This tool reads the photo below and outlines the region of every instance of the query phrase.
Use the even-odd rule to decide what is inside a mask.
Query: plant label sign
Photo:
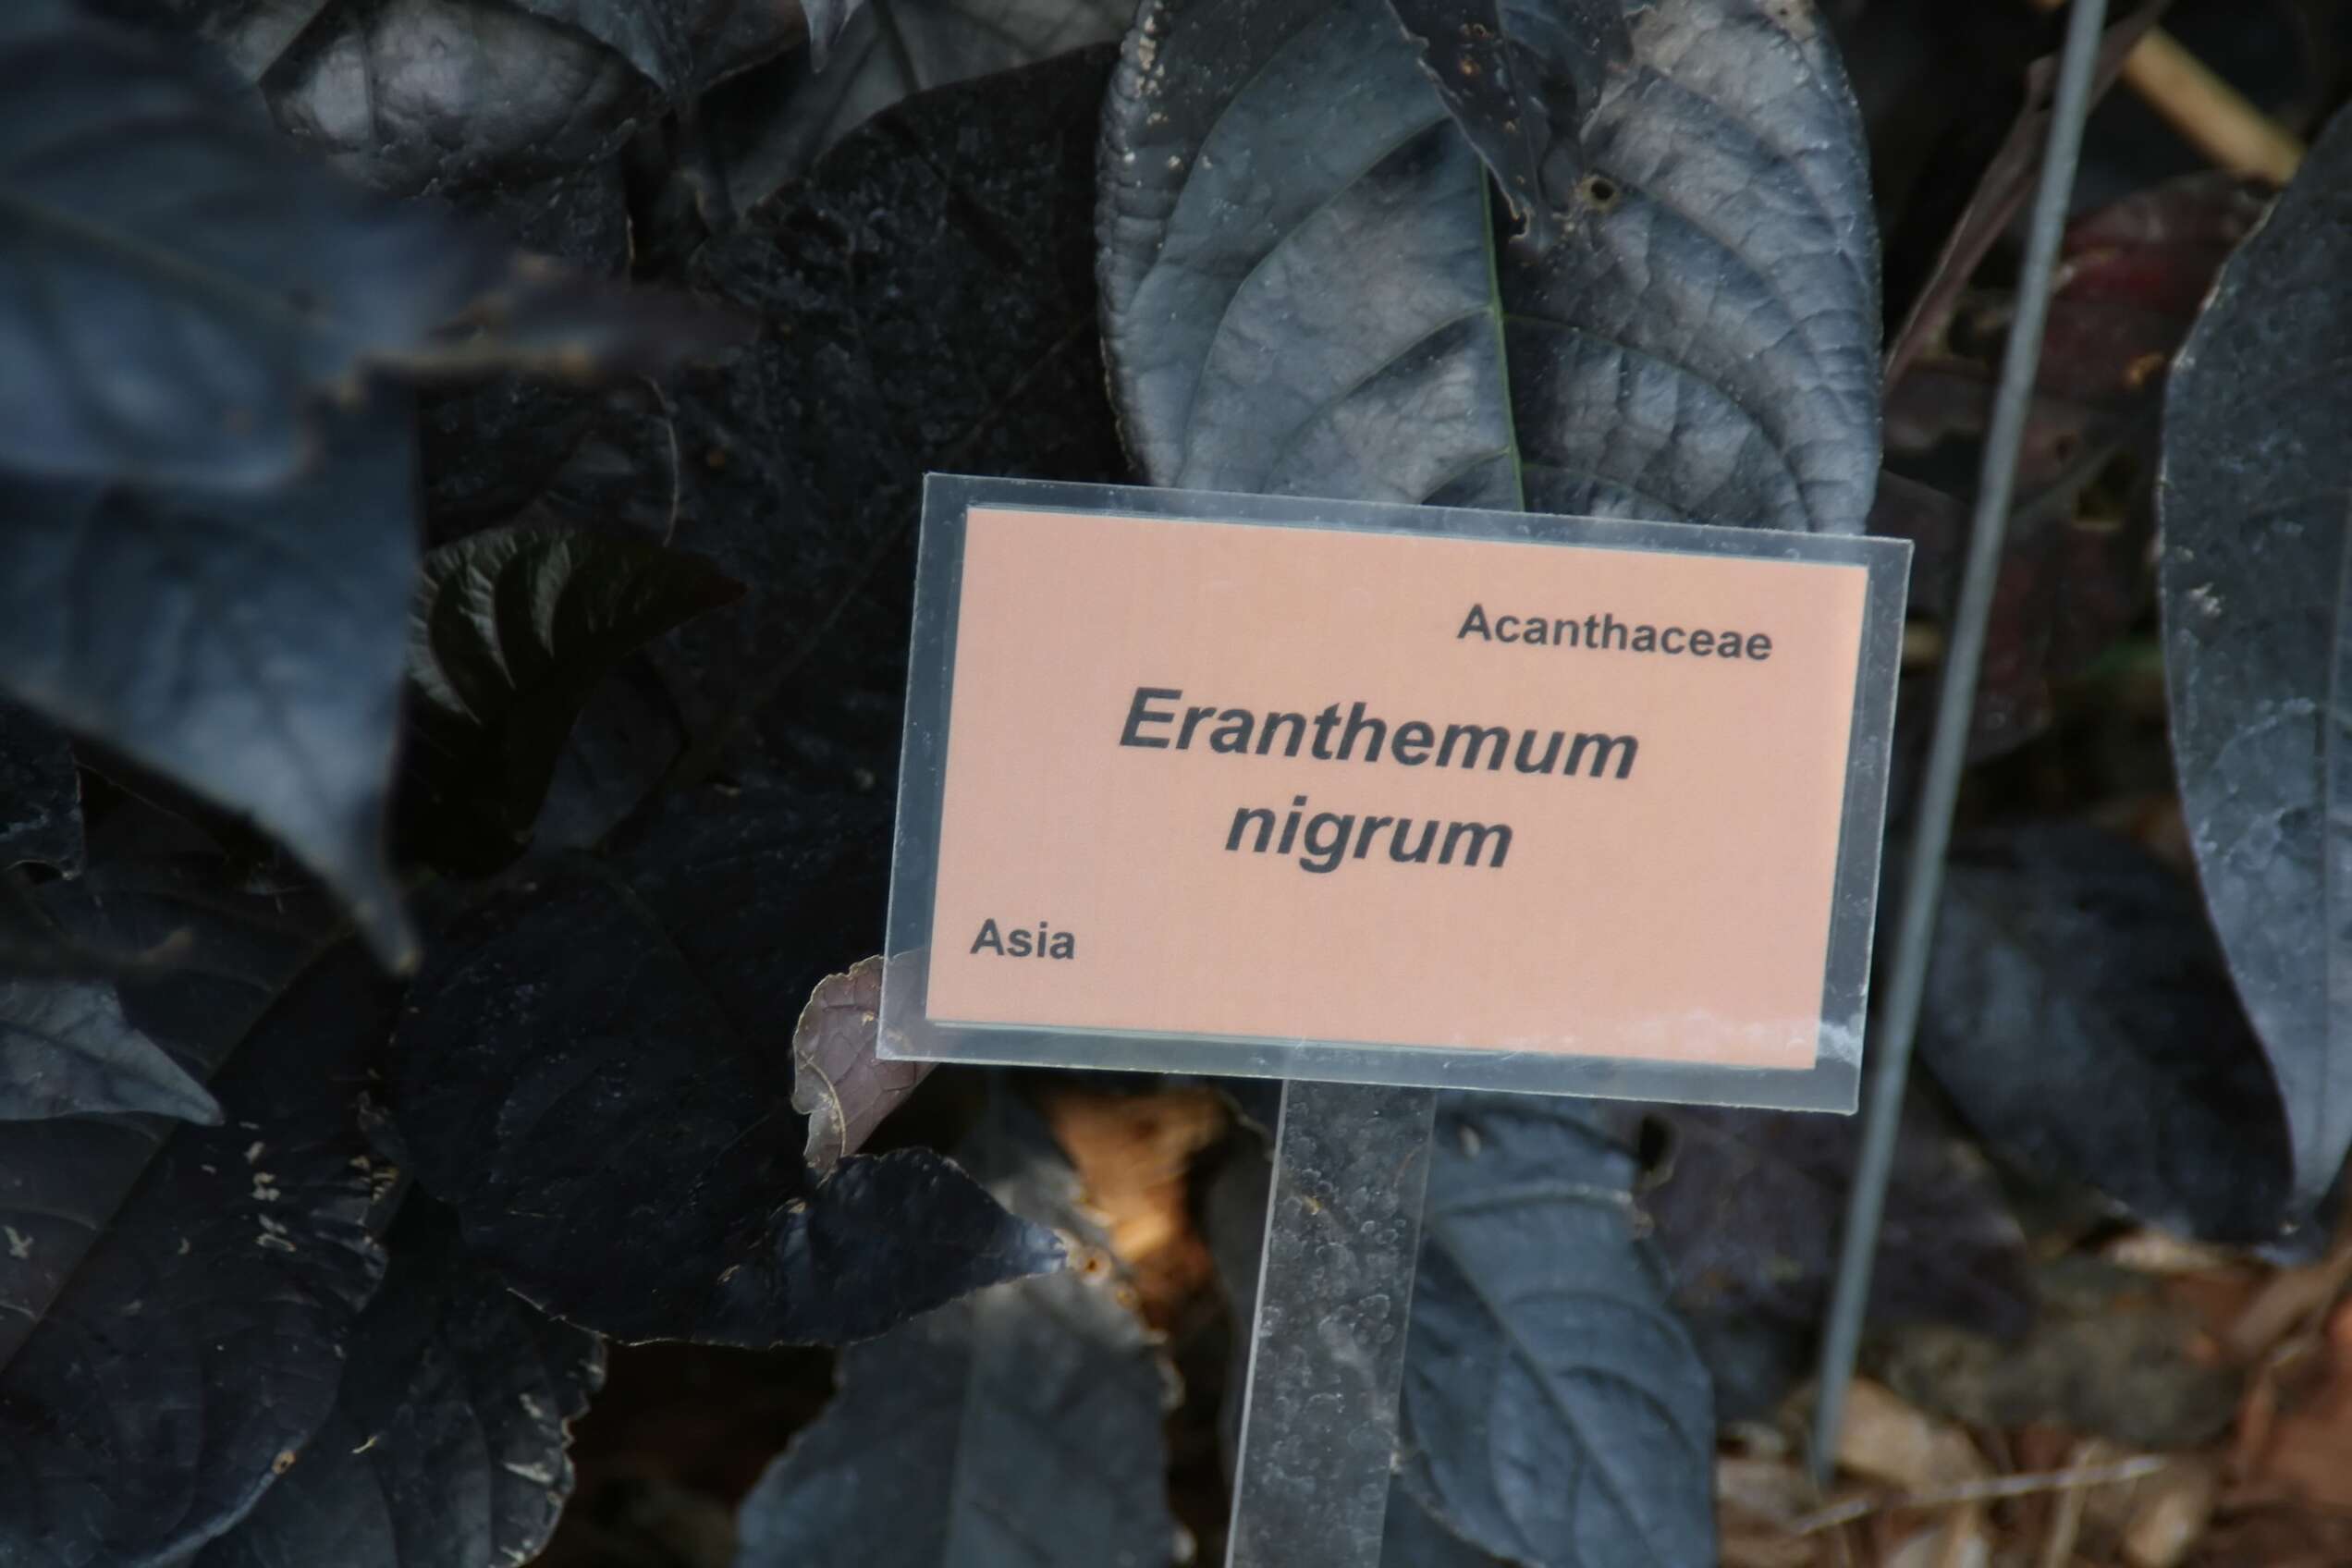
[[[886,1057],[1158,1070],[1851,1109],[1856,1092],[1909,545],[1898,541],[1517,514],[932,476],[926,489],[880,1040]]]

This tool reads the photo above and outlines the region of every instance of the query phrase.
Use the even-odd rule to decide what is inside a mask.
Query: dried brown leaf
[[[2210,1459],[2187,1458],[2141,1485],[2123,1537],[2123,1556],[2133,1568],[2176,1568],[2204,1535],[2213,1516],[2219,1491],[2218,1468]]]
[[[1927,1415],[1881,1384],[1861,1378],[1853,1385],[1838,1449],[1839,1465],[1853,1474],[1915,1491],[1978,1478],[1990,1472],[1983,1458],[1962,1428]]]
[[[1170,1328],[1215,1280],[1214,1262],[1190,1215],[1187,1179],[1194,1158],[1223,1134],[1231,1113],[1215,1090],[1187,1087],[1134,1095],[1072,1090],[1050,1095],[1042,1109],[1055,1136],[1079,1172],[1089,1207],[1101,1216],[1114,1253],[1134,1278],[1140,1313],[1155,1327]]]
[[[2345,1303],[2334,1311],[2324,1337],[2300,1375],[2282,1378],[2275,1417],[2265,1423],[2264,1439],[2249,1454],[2242,1445],[2240,1457],[2251,1460],[2252,1473],[2233,1498],[2235,1501],[2285,1501],[2340,1512],[2352,1512],[2352,1303]]]
[[[885,960],[878,955],[859,962],[844,974],[827,976],[815,986],[795,1027],[792,1045],[795,1069],[792,1105],[809,1117],[805,1153],[807,1163],[821,1174],[861,1148],[876,1126],[922,1083],[933,1063],[881,1060],[876,1053]]]

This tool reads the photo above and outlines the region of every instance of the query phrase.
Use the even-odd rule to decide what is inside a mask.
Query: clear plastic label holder
[[[1378,1568],[1390,1483],[1398,1453],[1398,1408],[1437,1090],[1468,1089],[1851,1112],[1856,1102],[1909,546],[1895,541],[1539,515],[936,475],[926,481],[881,1015],[880,1054],[905,1060],[1242,1075],[1285,1080],[1246,1387],[1228,1562],[1234,1568]],[[1139,520],[1471,539],[1533,549],[1579,548],[1842,565],[1866,573],[1815,1057],[1807,1068],[1764,1068],[1636,1056],[1230,1035],[933,1018],[928,1000],[967,521],[974,506],[1090,515],[1108,530]]]

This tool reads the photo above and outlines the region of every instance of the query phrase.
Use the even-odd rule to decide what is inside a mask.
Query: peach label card
[[[1177,1071],[1844,1109],[1856,1099],[1908,555],[1905,543],[1677,524],[934,476],[926,486],[883,1003],[882,1054],[899,1058]]]

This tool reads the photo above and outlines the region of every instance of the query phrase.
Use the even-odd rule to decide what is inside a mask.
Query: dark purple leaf
[[[2054,687],[2113,644],[2144,606],[2152,515],[2142,496],[2103,498],[2094,507],[2083,497],[2134,439],[2153,440],[2152,401],[2143,403],[2139,418],[2040,395],[2031,405],[1989,630],[1970,741],[1970,757],[1977,761],[2015,749],[2045,729],[2055,711]],[[1888,397],[1886,470],[1871,513],[1870,533],[1913,542],[1912,606],[1923,619],[1947,619],[1955,597],[1992,390],[1991,374],[1967,362],[1938,361],[1917,364]]]
[[[0,467],[75,481],[117,476],[243,489],[284,482],[315,455],[314,400],[334,388],[350,392],[369,361],[413,347],[500,277],[505,259],[431,207],[392,203],[348,186],[273,133],[267,123],[178,46],[96,20],[62,0],[21,0],[0,18]]]
[[[1858,124],[1834,55],[1807,9],[1739,0],[1581,7],[1543,43],[1556,77],[1603,82],[1546,156],[1574,167],[1574,220],[1540,257],[1497,249],[1484,170],[1378,0],[1284,0],[1239,20],[1240,0],[1155,0],[1132,31],[1106,114],[1100,227],[1108,358],[1129,445],[1148,478],[1165,484],[1859,532],[1878,462],[1877,254]],[[1629,37],[1630,57],[1611,71],[1603,40]]]
[[[544,378],[508,374],[425,388],[418,397],[422,490],[428,544],[443,543],[484,526],[511,521],[552,484],[575,451],[655,399],[643,386],[590,389]],[[629,276],[632,244],[631,223],[620,158],[614,158],[527,185],[459,192],[452,202],[476,224],[525,251],[554,258],[588,275],[612,279]]]
[[[388,396],[327,424],[322,459],[291,484],[259,492],[154,490],[0,473],[0,685],[64,727],[103,743],[270,832],[349,901],[372,942],[390,962],[411,958],[413,943],[383,846],[410,585],[415,568],[412,453],[402,400]]]
[[[550,851],[594,846],[619,827],[668,778],[686,742],[685,726],[651,660],[642,653],[631,656],[587,701],[557,758],[545,798],[530,833],[534,848]]]
[[[386,1082],[392,1119],[421,1183],[460,1213],[469,1244],[525,1297],[563,1318],[628,1340],[679,1338],[722,1343],[839,1342],[869,1336],[981,1286],[1040,1271],[1059,1256],[1049,1234],[1007,1214],[962,1172],[925,1148],[844,1159],[822,1179],[802,1163],[805,1124],[790,1105],[792,1065],[785,1027],[820,976],[879,944],[888,836],[886,809],[774,791],[711,790],[673,799],[608,862],[577,855],[536,865],[447,931],[412,988]]]
[[[2191,888],[2131,841],[2088,827],[2035,823],[1963,840],[1950,866],[1918,1043],[1922,1062],[1990,1147],[2036,1174],[2093,1187],[2141,1219],[2183,1233],[2251,1242],[2275,1234],[2286,1221],[2288,1161],[2280,1098],[2229,986],[2227,972]]]
[[[524,9],[599,40],[627,59],[672,102],[682,101],[713,83],[792,47],[806,43],[820,62],[858,0],[668,0],[649,5],[641,0],[517,0]]]
[[[212,1096],[160,1046],[129,1023],[112,982],[59,978],[0,979],[0,1121],[31,1121],[67,1115],[142,1112],[217,1125],[222,1114]]]
[[[568,1427],[603,1381],[604,1351],[595,1336],[551,1319],[511,1293],[460,1246],[453,1216],[412,1193],[386,1242],[392,1257],[385,1284],[353,1330],[335,1405],[311,1442],[250,1515],[198,1555],[192,1568],[479,1568],[526,1562],[543,1548],[572,1488]]]
[[[1742,1342],[1739,1330],[1767,1329],[1805,1352],[1826,1310],[1836,1244],[1860,1142],[1860,1124],[1850,1117],[1676,1106],[1648,1110],[1672,1134],[1662,1182],[1638,1198],[1656,1223],[1657,1244],[1675,1277],[1674,1303],[1709,1343]],[[2025,1239],[1981,1158],[1915,1099],[1903,1119],[1873,1273],[1869,1317],[1873,1325],[1926,1320],[1956,1321],[1999,1339],[2021,1333],[2033,1316]],[[1790,1363],[1777,1366],[1763,1415],[1810,1368]],[[1717,1368],[1717,1385],[1752,1383],[1756,1368],[1736,1379]]]
[[[2346,811],[2352,795],[2352,751],[2342,692],[2352,653],[2346,624],[2347,521],[2352,521],[2352,446],[2344,439],[2352,374],[2352,117],[2336,117],[2268,219],[2229,263],[2173,374],[2166,405],[2162,477],[2161,589],[2174,754],[2201,881],[2235,982],[2282,1087],[2292,1139],[2296,1192],[2308,1203],[2334,1181],[2352,1139],[2352,922],[2342,895],[2352,857]]]
[[[28,1568],[167,1564],[244,1517],[319,1432],[333,1405],[352,1328],[383,1273],[379,1233],[394,1173],[372,1167],[355,1113],[368,1062],[389,1025],[389,999],[364,952],[348,944],[279,994],[285,956],[309,947],[270,927],[281,917],[267,905],[167,876],[128,883],[91,875],[106,900],[65,908],[85,937],[146,943],[163,925],[186,920],[196,944],[186,974],[124,987],[130,1018],[208,1081],[227,1120],[207,1129],[131,1116],[85,1116],[0,1126],[0,1560]]]
[[[1510,1563],[1478,1548],[1446,1527],[1405,1486],[1394,1485],[1391,1488],[1382,1543],[1382,1563],[1397,1562],[1406,1568],[1515,1568]]]
[[[739,211],[749,210],[785,184],[806,175],[824,153],[862,124],[907,97],[952,84],[1035,64],[1054,55],[1118,39],[1133,12],[1127,0],[867,0],[851,9],[828,56],[791,54],[718,87],[702,104],[702,122],[716,144],[730,199]]]
[[[325,154],[343,172],[382,190],[403,195],[526,184],[611,157],[661,105],[659,87],[624,57],[583,31],[533,15],[522,6],[482,0],[299,0],[312,13],[299,31],[280,28],[275,6],[231,7],[204,25],[245,76],[257,83],[280,128],[291,138]]]
[[[435,863],[478,874],[504,865],[524,848],[575,720],[603,681],[638,647],[692,618],[733,602],[742,590],[701,558],[624,534],[538,528],[492,529],[435,550],[426,557],[411,624],[410,653],[410,843]]]
[[[681,706],[702,709],[705,752],[739,716],[754,715],[766,769],[823,790],[886,791],[896,771],[922,475],[931,470],[1108,482],[1127,476],[1102,388],[1092,275],[1094,115],[1109,61],[1096,50],[911,99],[847,138],[803,185],[789,188],[696,257],[691,282],[758,319],[758,340],[733,363],[680,376],[671,389],[683,485],[675,544],[705,555],[748,588],[740,609],[681,632]]]
[[[2138,411],[2160,396],[2166,369],[2186,338],[2226,260],[2260,222],[2271,199],[2266,186],[2226,175],[2211,173],[2187,177],[2143,190],[2078,218],[2068,228],[2062,245],[2060,277],[2052,298],[2037,386],[2046,395]]]
[[[1439,1102],[1403,1393],[1403,1483],[1447,1532],[1506,1560],[1545,1568],[1711,1562],[1715,1554],[1711,1487],[1714,1421],[1707,1373],[1667,1299],[1664,1274],[1635,1231],[1634,1159],[1569,1100],[1451,1094]]]
[[[62,732],[14,703],[0,701],[0,871],[30,862],[47,865],[67,876],[79,876],[84,862],[82,803],[80,778],[70,743]]]
[[[941,1568],[972,1560],[1000,1568],[1167,1568],[1177,1561],[1179,1529],[1169,1510],[1162,1417],[1170,1379],[1156,1339],[1120,1298],[1120,1271],[1098,1265],[994,1286],[842,1353],[837,1399],[765,1474],[741,1509],[738,1568],[802,1568],[854,1543],[859,1562],[874,1568]],[[1007,1207],[1063,1234],[1075,1249],[1107,1263],[1109,1239],[1084,1209],[1076,1176],[1026,1109],[999,1100],[958,1156]]]

